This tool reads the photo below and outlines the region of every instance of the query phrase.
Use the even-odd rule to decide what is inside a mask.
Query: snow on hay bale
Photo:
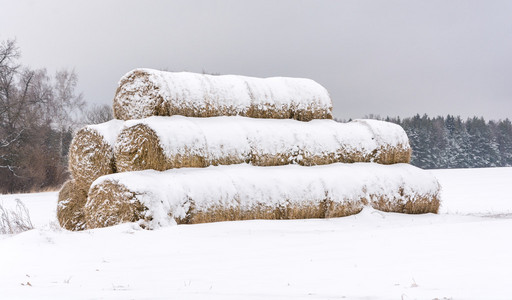
[[[375,162],[384,164],[409,163],[411,151],[406,133],[400,126],[387,122],[371,120],[358,120],[348,123],[339,123],[332,120],[314,120],[307,122],[239,117],[192,118],[179,116],[170,117],[151,117],[146,119],[126,121],[124,128],[119,135],[114,148],[118,172],[152,169],[161,171],[174,168],[187,167],[206,167],[212,165],[221,165],[245,163],[261,166],[269,166],[291,164],[295,163],[308,166],[328,164],[338,162]]]
[[[110,174],[116,172],[113,147],[118,134],[121,129],[124,122],[119,120],[112,120],[107,122],[100,124],[86,126],[78,131],[75,135],[70,145],[69,158],[69,168],[73,178],[76,180],[76,185],[80,188],[87,191],[91,183],[100,176]]]
[[[64,184],[59,192],[57,210],[57,216],[60,226],[68,230],[76,231],[85,229],[85,222],[84,209],[87,199],[87,192],[80,188],[78,188],[74,180],[68,180]]]
[[[407,164],[383,165],[371,163],[341,164],[337,163],[323,166],[306,167],[295,165],[268,167],[258,167],[245,164],[202,168],[191,168],[177,169],[161,172],[153,170],[112,174],[97,179],[91,186],[88,201],[85,207],[87,228],[95,228],[115,225],[120,223],[137,221],[146,228],[152,228],[179,223],[197,223],[234,220],[259,219],[286,219],[339,217],[357,213],[367,204],[377,209],[391,212],[408,213],[437,213],[439,206],[439,182],[428,172]]]
[[[156,115],[164,116],[179,115],[194,117],[230,116],[238,115],[257,118],[297,119],[303,121],[314,119],[332,119],[332,102],[326,89],[311,79],[278,77],[268,78],[257,78],[233,75],[223,75],[219,76],[182,72],[167,72],[148,69],[135,69],[123,76],[119,83],[113,103],[114,116],[118,119],[126,120],[143,118]]]

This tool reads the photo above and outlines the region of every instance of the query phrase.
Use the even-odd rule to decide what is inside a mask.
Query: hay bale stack
[[[411,151],[406,133],[400,126],[388,122],[369,120],[358,120],[344,124],[329,120],[315,120],[308,122],[289,120],[258,119],[242,117],[191,118],[179,116],[170,117],[152,117],[144,119],[127,121],[115,144],[115,153],[118,172],[152,169],[161,171],[169,169],[185,167],[206,167],[212,165],[222,165],[248,163],[259,166],[271,166],[291,164],[300,164],[306,166],[321,165],[339,162],[376,162],[384,164],[409,163]]]
[[[332,102],[326,89],[311,79],[276,77],[263,79],[250,77],[231,75],[217,76],[184,72],[166,72],[148,69],[135,69],[122,77],[119,83],[113,103],[114,116],[118,119],[127,120],[145,118],[151,116],[165,116],[180,115],[192,117],[231,116],[244,116],[257,118],[294,119],[304,121],[315,119],[332,119]]]
[[[333,164],[321,166],[305,167],[296,165],[267,167],[250,166],[245,164],[239,165],[210,167],[201,169],[177,169],[160,172],[152,170],[107,175],[96,180],[91,187],[85,208],[87,228],[95,228],[136,221],[149,229],[176,223],[197,223],[232,220],[318,218],[346,216],[357,213],[366,205],[370,205],[377,209],[405,213],[436,213],[439,207],[439,183],[430,173],[407,164],[384,165],[371,163],[357,163],[355,164]]]
[[[64,184],[59,192],[57,208],[57,216],[60,226],[68,230],[77,231],[85,229],[85,220],[84,209],[87,199],[87,192],[77,186],[75,181],[72,179],[64,183]]]
[[[83,190],[87,191],[94,180],[98,177],[116,172],[113,147],[116,139],[121,129],[124,122],[119,120],[112,120],[101,124],[85,126],[76,133],[70,145],[69,156],[69,169],[75,181],[76,186]]]

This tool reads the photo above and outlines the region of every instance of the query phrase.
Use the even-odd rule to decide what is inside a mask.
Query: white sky
[[[47,67],[51,72],[64,68],[74,68],[80,79],[80,89],[88,101],[94,103],[111,103],[119,77],[137,66],[178,71],[206,72],[264,77],[277,76],[304,77],[314,79],[328,89],[333,100],[335,117],[344,119],[361,117],[372,114],[407,117],[415,114],[481,116],[489,119],[512,118],[512,1],[458,1],[454,0],[396,1],[323,1],[319,0],[259,1],[120,1],[50,1],[0,0],[0,40],[16,38],[22,53],[22,63],[34,68]]]

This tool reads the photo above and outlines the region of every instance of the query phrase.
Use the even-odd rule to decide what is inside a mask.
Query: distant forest
[[[482,118],[475,117],[464,120],[460,117],[448,115],[444,117],[439,116],[434,118],[417,115],[411,118],[387,118],[383,120],[401,125],[408,135],[413,152],[411,164],[425,169],[440,168],[468,168],[491,167],[501,167],[512,166],[512,122],[508,119],[497,121],[486,121]]]
[[[84,124],[91,124],[103,122],[113,117],[109,106],[88,106],[83,99],[82,95],[76,91],[78,80],[76,72],[63,69],[51,75],[46,69],[34,69],[21,65],[19,61],[21,53],[15,40],[0,41],[0,193],[24,192],[58,188],[69,176],[67,169],[68,148],[74,132]]]

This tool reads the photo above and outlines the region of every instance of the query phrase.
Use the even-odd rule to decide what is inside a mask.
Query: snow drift
[[[126,120],[143,118],[156,115],[166,116],[179,115],[194,117],[229,116],[237,115],[258,118],[264,118],[295,119],[305,121],[313,119],[332,119],[332,102],[326,89],[311,79],[276,77],[263,79],[243,76],[229,75],[217,76],[184,72],[166,72],[149,69],[135,69],[123,76],[120,81],[113,102],[114,116],[118,119]]]
[[[309,167],[295,165],[267,167],[259,167],[243,164],[239,165],[210,167],[201,169],[193,168],[175,169],[162,172],[151,170],[113,174],[101,177],[92,184],[85,210],[87,228],[105,227],[125,222],[140,221],[141,225],[151,228],[179,223],[199,223],[231,220],[264,219],[320,218],[346,216],[359,212],[365,204],[383,211],[407,213],[437,213],[439,206],[439,183],[430,173],[407,164],[383,165],[371,163],[339,164]]]
[[[70,145],[69,154],[69,169],[76,182],[76,187],[87,191],[94,180],[100,176],[110,174],[116,172],[113,147],[116,139],[121,129],[124,122],[119,120],[112,120],[101,124],[85,126],[76,133]]]
[[[178,116],[170,117],[152,117],[144,119],[127,121],[115,144],[115,152],[117,168],[119,172],[153,169],[161,171],[174,168],[187,167],[206,167],[212,165],[222,165],[248,163],[259,166],[271,166],[291,164],[299,164],[307,166],[328,164],[338,162],[350,163],[355,162],[375,162],[384,164],[409,163],[411,151],[406,133],[400,126],[387,122],[372,120],[358,120],[348,123],[341,123],[331,120],[314,120],[307,122],[287,120],[258,119],[242,117],[228,117],[194,118]]]

